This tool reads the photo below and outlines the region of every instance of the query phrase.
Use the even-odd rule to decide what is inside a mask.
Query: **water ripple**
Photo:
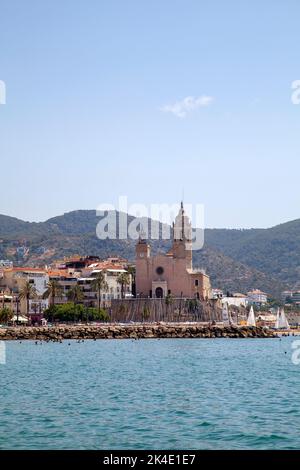
[[[300,449],[300,416],[298,393],[300,382],[300,369],[292,364],[289,355],[291,338],[286,338],[279,342],[275,340],[225,340],[188,340],[91,341],[56,344],[37,345],[33,342],[7,342],[7,366],[1,366],[0,385],[1,389],[0,412],[0,449],[124,449],[128,448],[141,449]]]

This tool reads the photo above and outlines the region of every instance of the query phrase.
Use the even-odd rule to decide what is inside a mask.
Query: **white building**
[[[14,267],[12,268],[3,269],[1,278],[0,279],[0,289],[11,293],[15,297],[18,295],[26,283],[27,281],[34,287],[36,295],[36,299],[31,299],[33,300],[42,299],[42,297],[47,288],[49,280],[49,276],[46,270],[41,268],[21,267]],[[20,311],[22,314],[27,313],[27,302],[25,298],[20,301]],[[29,310],[30,308],[30,301],[29,303]],[[45,301],[47,304],[48,300]]]
[[[108,285],[108,289],[101,292],[101,301],[110,301],[114,299],[121,299],[122,295],[122,290],[121,286],[118,281],[118,275],[128,272],[122,267],[112,266],[110,267],[105,267],[105,269],[93,269],[87,277],[82,277],[78,278],[78,284],[82,287],[85,297],[85,302],[92,304],[92,303],[96,304],[97,298],[97,292],[93,289],[92,284],[93,281],[97,276],[100,272],[104,271],[105,280]],[[125,297],[130,297],[132,290],[132,282],[131,275],[129,275],[129,284],[124,287],[124,293]]]
[[[213,289],[212,290],[212,298],[215,299],[222,299],[224,295],[223,291],[220,289],[215,288]]]
[[[248,303],[251,304],[259,306],[263,305],[267,303],[267,294],[258,289],[253,289],[255,290],[250,291],[247,293]]]
[[[284,291],[282,294],[282,301],[285,302],[295,304],[300,304],[300,290],[296,290],[292,291]]]
[[[12,268],[13,266],[13,262],[9,260],[2,260],[4,259],[0,260],[0,268]]]
[[[248,304],[248,300],[246,295],[239,293],[235,293],[231,295],[233,296],[223,297],[222,300],[222,304],[228,303],[228,305],[233,305],[237,307],[246,307]]]

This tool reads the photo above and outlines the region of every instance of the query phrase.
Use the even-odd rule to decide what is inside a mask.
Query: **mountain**
[[[265,273],[283,283],[288,284],[291,288],[300,281],[300,218],[268,229],[232,230],[210,229],[205,231],[205,238],[207,245],[217,249],[234,260],[238,261]]]
[[[281,292],[287,288],[286,284],[281,282],[265,273],[260,271],[245,264],[235,260],[216,249],[205,244],[203,249],[193,253],[193,260],[194,266],[204,267],[207,273],[210,275],[212,286],[216,288],[220,288],[226,291],[246,293],[254,288],[259,288],[275,298],[280,298]]]
[[[194,265],[205,268],[212,280],[213,285],[224,289],[245,292],[251,288],[258,287],[274,296],[278,297],[281,291],[296,284],[300,277],[300,219],[267,229],[247,229],[243,230],[221,229],[206,229],[204,249],[194,252]],[[0,214],[0,257],[10,259],[19,264],[42,265],[55,259],[74,254],[89,254],[104,257],[115,254],[134,260],[135,240],[99,240],[96,236],[96,228],[101,218],[97,216],[95,210],[79,210],[63,214],[40,223],[28,222]],[[151,241],[153,252],[167,249],[170,245],[170,241]],[[132,217],[128,215],[128,223],[132,221]]]

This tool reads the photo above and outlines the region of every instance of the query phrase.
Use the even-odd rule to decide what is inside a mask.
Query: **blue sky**
[[[0,146],[1,182],[0,213],[38,221],[75,209],[93,209],[103,202],[116,203],[119,195],[127,195],[130,203],[174,203],[180,200],[184,187],[185,200],[190,203],[203,203],[205,207],[205,224],[209,227],[266,227],[300,217],[300,107],[291,103],[291,83],[300,78],[300,2],[296,0],[226,0],[193,1],[75,0],[35,0],[0,0],[0,79],[6,83],[6,105],[0,105]],[[198,99],[182,118],[167,110],[187,97]]]

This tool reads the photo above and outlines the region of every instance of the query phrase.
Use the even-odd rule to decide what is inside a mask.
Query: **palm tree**
[[[120,274],[117,279],[117,283],[121,285],[121,296],[123,300],[125,297],[125,287],[129,285],[130,285],[130,276],[127,272]]]
[[[81,303],[83,303],[85,297],[84,294],[83,288],[79,285],[78,284],[73,287],[73,288],[69,290],[67,294],[68,300],[74,303],[75,305],[75,310],[80,310],[76,307]],[[80,315],[82,321],[82,311],[80,314]]]
[[[135,266],[127,266],[127,268],[126,268],[128,273],[131,277],[132,290],[132,294],[136,297],[136,270]]]
[[[96,291],[97,291],[98,307],[98,311],[100,314],[101,306],[101,292],[103,291],[107,291],[108,289],[108,284],[106,281],[105,273],[106,272],[102,271],[100,272],[99,272],[93,281],[92,280],[91,287]]]
[[[67,295],[68,299],[76,304],[77,304],[83,301],[84,299],[84,293],[82,287],[79,285],[75,285],[73,288],[68,291]]]
[[[20,300],[20,296],[18,293],[15,298],[16,304],[16,316],[17,326],[19,323],[19,308]]]
[[[43,295],[44,300],[45,299],[49,298],[50,300],[50,304],[52,307],[55,303],[55,299],[56,297],[61,298],[63,293],[63,290],[57,280],[50,280],[47,285],[47,288]]]
[[[36,289],[34,285],[28,281],[26,281],[19,293],[19,298],[25,300],[26,300],[26,315],[29,316],[29,300],[37,297],[37,293]]]

